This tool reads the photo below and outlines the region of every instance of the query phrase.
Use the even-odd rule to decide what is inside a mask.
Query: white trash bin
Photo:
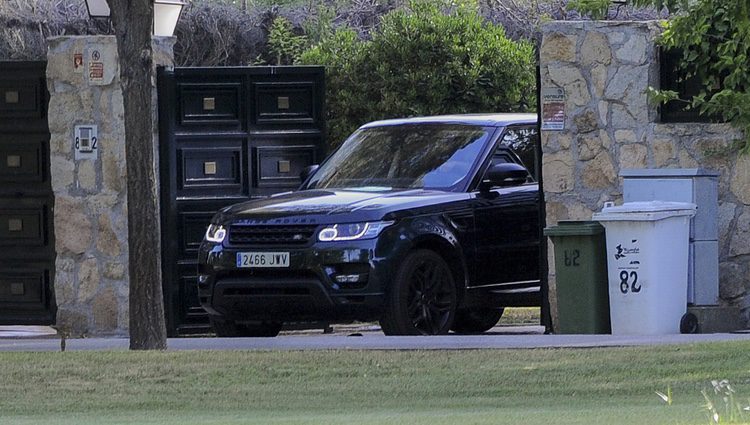
[[[690,218],[696,213],[696,205],[692,203],[656,201],[644,202],[629,202],[617,207],[607,202],[602,211],[593,215],[593,220],[599,221],[605,227],[607,252],[610,310],[612,334],[631,335],[654,335],[679,333],[681,320],[687,309],[687,296],[689,233]]]

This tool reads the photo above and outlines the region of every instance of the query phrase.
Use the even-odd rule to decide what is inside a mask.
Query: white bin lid
[[[648,201],[644,202],[627,202],[619,206],[609,205],[605,204],[601,212],[594,213],[592,219],[596,221],[655,221],[678,216],[694,216],[696,213],[697,205],[693,203],[658,201]]]

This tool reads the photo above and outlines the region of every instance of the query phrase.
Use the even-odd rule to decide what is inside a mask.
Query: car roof
[[[515,124],[537,124],[537,115],[534,113],[492,113],[490,114],[466,114],[444,115],[394,119],[376,121],[365,124],[360,128],[367,128],[397,125],[422,124],[463,124],[485,126],[503,126]]]

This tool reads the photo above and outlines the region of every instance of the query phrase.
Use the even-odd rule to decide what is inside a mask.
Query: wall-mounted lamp
[[[174,32],[182,11],[186,3],[184,0],[154,0],[154,17],[153,34],[157,36],[172,36]]]
[[[90,18],[94,19],[99,18],[110,18],[110,9],[106,0],[85,0],[88,12]]]
[[[157,36],[172,36],[174,32],[182,11],[187,2],[183,0],[153,0],[154,5],[153,34]],[[106,0],[85,0],[89,16],[93,19],[98,18],[110,18],[110,9]]]

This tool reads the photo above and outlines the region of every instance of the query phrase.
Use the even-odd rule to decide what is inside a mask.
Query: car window
[[[506,149],[502,148],[498,148],[493,155],[491,162],[491,166],[506,163],[514,163],[518,160],[514,160],[510,154]]]
[[[531,174],[534,180],[538,182],[539,172],[539,166],[537,162],[538,133],[536,125],[526,125],[522,126],[511,126],[507,127],[501,138],[500,144],[509,148],[520,158],[522,163]]]
[[[320,167],[306,187],[322,189],[341,188],[376,190],[388,190],[396,188],[420,188],[457,190],[464,185],[474,164],[491,138],[494,128],[460,124],[412,124],[372,127],[358,130]]]

